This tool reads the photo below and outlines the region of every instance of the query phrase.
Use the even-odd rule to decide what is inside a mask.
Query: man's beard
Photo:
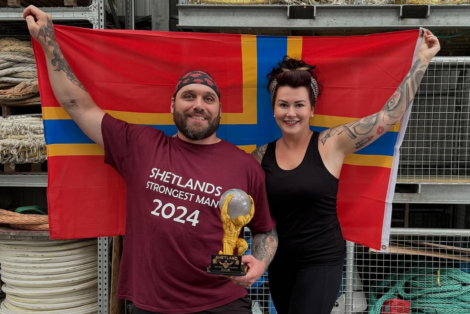
[[[204,128],[198,128],[192,127],[188,124],[187,117],[184,113],[174,110],[173,117],[174,122],[178,130],[187,138],[191,140],[201,140],[205,139],[209,137],[215,133],[219,127],[221,117],[220,116],[220,111],[214,119],[210,120],[209,119],[208,115],[203,112],[197,112],[197,110],[194,110],[194,113],[203,114],[205,118],[206,118],[208,122],[208,126]]]

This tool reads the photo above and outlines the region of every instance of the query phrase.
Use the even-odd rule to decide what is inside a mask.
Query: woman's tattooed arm
[[[377,139],[400,121],[406,111],[409,107],[412,101],[427,68],[427,64],[418,59],[413,65],[403,81],[384,106],[379,112],[361,119],[326,130],[322,132],[319,139],[322,144],[326,145],[333,137],[337,137],[337,147],[343,151],[346,155],[360,149],[365,147]]]

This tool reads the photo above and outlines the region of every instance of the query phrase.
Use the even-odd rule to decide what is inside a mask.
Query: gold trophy
[[[248,248],[247,242],[243,239],[238,237],[243,227],[249,223],[253,217],[254,213],[254,203],[252,198],[242,190],[236,189],[230,189],[222,195],[218,206],[221,207],[221,218],[223,229],[223,236],[222,240],[223,248],[217,255],[212,254],[211,263],[206,272],[210,274],[233,276],[242,276],[246,275],[246,266],[242,262],[242,256]],[[235,248],[237,251],[237,255],[234,255]]]

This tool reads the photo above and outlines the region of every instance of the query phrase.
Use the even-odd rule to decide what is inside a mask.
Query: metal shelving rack
[[[91,0],[89,7],[50,7],[40,8],[45,12],[51,15],[54,22],[58,22],[77,21],[87,21],[92,25],[94,29],[104,29],[105,25],[104,0]],[[98,302],[99,306],[98,311],[101,314],[109,314],[109,287],[109,262],[108,264],[109,254],[108,238],[98,238]],[[0,187],[47,187],[47,174],[9,174],[7,175],[0,175]],[[24,21],[22,16],[24,8],[8,8],[2,7],[0,10],[0,21]]]
[[[308,13],[302,12],[299,19],[299,10],[305,6],[271,5],[190,5],[187,0],[179,0],[178,10],[179,18],[178,27],[182,29],[205,30],[223,29],[227,30],[246,29],[283,29],[288,31],[299,30],[315,30],[375,28],[380,29],[400,29],[415,28],[419,26],[441,29],[467,29],[470,24],[470,6],[462,5],[431,5],[421,6],[421,18],[406,18],[410,13],[406,5],[360,5],[362,0],[356,0],[354,5],[307,5]],[[452,204],[470,204],[470,184],[453,184],[422,182],[415,183],[405,182],[397,182],[412,193],[395,193],[394,204],[418,204],[429,203]],[[54,21],[75,21],[82,20],[90,22],[96,30],[104,28],[104,0],[92,0],[90,7],[68,8],[44,8],[44,11],[51,15]],[[109,264],[109,238],[98,238],[98,290],[99,314],[109,314]],[[0,175],[0,186],[17,187],[47,187],[47,174],[29,175]],[[354,243],[347,243],[348,257],[346,261],[346,286],[344,291],[346,298],[346,313],[352,313],[352,293],[355,247]],[[10,8],[0,8],[0,21],[22,21],[22,9]],[[131,29],[134,23],[133,14],[134,1],[126,0],[126,26]]]
[[[460,5],[421,5],[420,12],[412,11],[405,5],[361,5],[361,1],[355,5],[279,5],[275,4],[267,5],[237,5],[187,4],[188,0],[181,0],[178,6],[179,22],[178,27],[184,29],[227,29],[231,28],[242,29],[252,28],[265,29],[329,29],[357,28],[406,29],[419,27],[434,28],[467,28],[470,23],[470,6]]]
[[[42,8],[40,9],[52,16],[53,21],[71,21],[84,20],[88,21],[92,24],[94,29],[104,28],[104,23],[103,16],[100,12],[99,7],[103,5],[103,0],[93,0],[93,3],[88,7],[53,7]],[[0,21],[22,21],[23,8],[0,8]]]
[[[0,187],[47,187],[47,174],[36,174],[32,175],[22,174],[12,174],[10,175],[0,175]]]
[[[273,33],[287,35],[297,34],[310,35],[321,32],[325,34],[338,33],[351,34],[367,30],[375,32],[394,30],[412,29],[423,27],[434,30],[447,30],[468,31],[470,23],[470,5],[422,5],[414,6],[397,4],[385,5],[368,5],[365,0],[349,0],[347,5],[330,5],[326,4],[312,5],[295,5],[279,4],[275,1],[266,0],[266,4],[229,4],[237,1],[225,1],[225,4],[211,4],[207,3],[197,4],[198,0],[179,0],[178,9],[178,29],[194,31],[240,33],[247,31],[251,34]],[[437,180],[430,180],[429,176],[423,175],[419,178],[415,175],[399,177],[397,183],[401,192],[394,195],[393,204],[405,204],[405,217],[409,211],[409,204],[470,204],[470,182],[467,143],[469,136],[467,122],[465,131],[460,135],[459,142],[451,150],[461,152],[463,156],[452,156],[450,160],[453,164],[448,171],[458,179],[446,181],[444,175]],[[434,68],[429,81],[422,85],[423,93],[429,93],[430,89],[437,93],[442,93],[442,104],[450,98],[441,90],[436,90],[436,79],[444,79],[444,74],[435,74],[440,70],[447,75],[447,86],[452,85],[456,79],[466,82],[464,77],[453,78],[450,73],[455,70],[444,66],[470,63],[469,57],[457,59],[438,57],[433,60]],[[354,280],[357,245],[348,241],[345,265],[345,284],[342,290],[345,296],[344,313],[353,313]],[[400,229],[392,228],[392,239],[398,235],[428,235],[469,234],[470,230],[440,230],[430,233],[424,229]],[[467,114],[469,104],[461,104],[466,95],[452,104],[455,108],[455,116]],[[438,97],[432,96],[428,99],[427,94],[421,100],[419,95],[414,103],[419,115],[424,113],[420,111],[429,101],[433,101]],[[437,102],[432,112],[424,111],[428,123],[436,122],[433,113],[438,115],[445,111],[440,109],[441,102]],[[459,175],[462,168],[458,168],[456,176],[454,167],[456,159],[462,163],[466,163],[463,169],[464,176]],[[426,132],[416,131],[419,141],[431,141],[433,137],[426,138]],[[394,2],[416,4],[418,1],[406,0]],[[402,149],[405,156],[411,156],[414,152]],[[407,149],[417,140],[410,138]],[[431,173],[431,163],[420,164],[428,166],[427,170]],[[445,122],[442,127],[447,130],[447,122],[449,118],[445,118]],[[430,153],[441,158],[438,151]],[[462,92],[456,89],[452,92]]]
[[[296,5],[280,4],[276,1],[265,0],[265,4],[228,4],[238,1],[219,1],[226,4],[211,4],[204,1],[192,0],[180,0],[177,6],[179,19],[178,27],[184,30],[205,31],[210,32],[220,30],[227,32],[239,33],[245,31],[252,33],[258,31],[263,35],[263,31],[281,33],[286,35],[296,31],[329,31],[348,30],[348,34],[357,30],[372,29],[376,31],[407,29],[414,29],[421,27],[437,30],[468,30],[470,23],[470,5],[454,5],[450,4],[440,5],[410,5],[400,4],[380,5],[370,4],[364,0],[349,0],[346,5],[330,5],[326,4],[310,5]],[[470,204],[470,177],[466,176],[463,182],[450,182],[430,180],[416,180],[400,179],[400,172],[397,182],[406,191],[411,193],[395,193],[394,204],[420,204],[429,203],[452,204]],[[457,61],[444,57],[437,57],[432,61],[436,67],[446,66],[454,62],[464,64],[469,64],[468,56]],[[399,2],[416,4],[418,1],[404,0]],[[423,92],[427,94],[428,90],[424,85]],[[425,95],[421,101],[428,101]],[[435,74],[430,80],[438,78]],[[240,0],[240,3],[248,2]]]

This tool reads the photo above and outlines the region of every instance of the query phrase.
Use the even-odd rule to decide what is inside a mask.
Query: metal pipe
[[[354,300],[353,299],[354,272],[354,255],[355,243],[347,241],[346,244],[346,285],[344,293],[345,293],[345,314],[352,314],[354,309],[353,304]]]
[[[98,314],[109,314],[109,277],[108,265],[109,255],[108,245],[109,243],[108,237],[99,237],[98,240]]]
[[[406,228],[391,228],[391,235],[413,235],[432,236],[436,235],[437,236],[470,236],[470,229],[434,229],[422,228],[418,229]]]
[[[133,0],[125,0],[125,28],[127,29],[134,30],[135,28],[135,1]]]
[[[467,62],[469,62],[470,64],[470,57],[434,57],[431,61],[431,63],[447,63],[450,65],[462,65]]]

